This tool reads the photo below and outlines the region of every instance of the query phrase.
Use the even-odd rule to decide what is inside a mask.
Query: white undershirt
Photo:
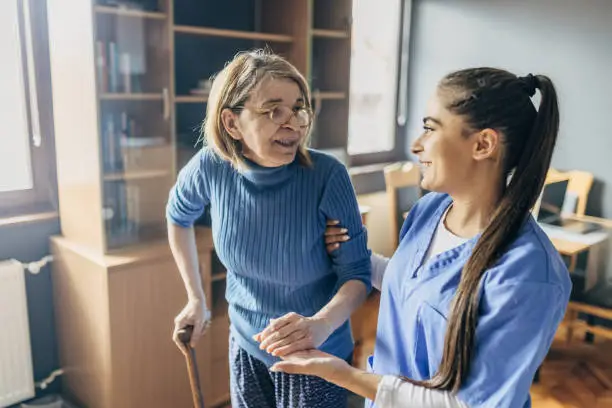
[[[448,210],[447,210],[442,217],[435,232],[424,261],[426,263],[434,257],[459,246],[466,242],[468,238],[459,237],[448,230],[444,221],[445,221]],[[372,284],[376,289],[381,290],[384,274],[390,259],[376,253],[372,253],[371,259],[372,273]]]
[[[432,390],[405,382],[394,376],[386,375],[378,386],[375,402],[376,408],[410,408],[414,407],[427,408],[469,408],[452,393],[446,391]],[[446,213],[442,217],[437,228],[425,258],[425,263],[436,256],[461,245],[469,239],[457,236],[447,229],[445,225]],[[372,285],[380,290],[389,258],[373,253],[371,257],[372,271]]]
[[[425,262],[427,262],[436,256],[459,246],[468,241],[468,238],[459,237],[448,230],[445,224],[446,215],[448,211],[447,210],[439,223],[425,258]]]

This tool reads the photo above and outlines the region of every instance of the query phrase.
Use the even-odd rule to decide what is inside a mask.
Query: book
[[[115,126],[114,119],[112,114],[106,114],[104,121],[103,142],[103,150],[105,170],[106,172],[110,172],[114,170],[115,163],[116,159],[115,156],[116,150],[114,146],[115,130]]]
[[[96,67],[98,79],[99,90],[102,94],[108,92],[108,70],[107,63],[106,46],[103,41],[96,41]]]
[[[128,234],[135,237],[138,231],[137,228],[141,222],[140,217],[140,192],[138,186],[133,184],[127,184],[126,187],[126,208],[127,210],[126,219],[128,230]]]
[[[138,148],[147,147],[162,146],[167,144],[167,140],[163,137],[129,137],[121,140],[121,146],[125,148]]]
[[[114,93],[118,92],[119,88],[119,72],[118,68],[119,66],[117,44],[112,41],[108,43],[108,62],[109,80],[109,91]]]
[[[106,173],[119,171],[123,169],[123,162],[121,152],[121,128],[117,116],[111,113],[107,113],[103,115],[102,143],[103,157],[103,168]]]
[[[120,66],[121,70],[120,70],[122,78],[123,86],[123,91],[126,93],[132,93],[132,83],[131,76],[132,74],[130,64],[130,55],[127,53],[122,53],[120,57]]]
[[[98,79],[99,91],[102,93],[115,93],[119,92],[130,93],[137,93],[142,92],[141,79],[141,75],[134,72],[134,56],[127,52],[119,52],[119,48],[117,43],[113,41],[106,43],[104,41],[98,40],[95,47],[96,71]]]

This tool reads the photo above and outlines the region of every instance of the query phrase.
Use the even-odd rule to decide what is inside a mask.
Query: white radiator
[[[22,263],[15,261],[1,261],[0,266],[0,407],[6,407],[35,396],[29,326],[26,297],[24,269]]]

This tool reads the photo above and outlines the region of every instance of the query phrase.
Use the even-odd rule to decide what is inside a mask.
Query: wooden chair
[[[415,187],[419,189],[419,197],[421,194],[420,186],[421,176],[420,169],[415,163],[409,162],[390,164],[384,168],[384,173],[386,189],[389,205],[390,228],[392,236],[392,244],[395,249],[399,244],[399,232],[400,228],[398,223],[400,219],[398,209],[398,190],[402,188]]]
[[[548,173],[545,184],[564,180],[568,180],[566,196],[566,200],[571,199],[575,200],[575,205],[569,215],[576,216],[584,216],[590,191],[593,184],[594,178],[593,174],[588,172],[578,170],[574,170],[566,172],[561,172],[555,169],[551,168]],[[569,266],[570,273],[575,270],[578,253],[572,250],[572,253],[567,255],[570,261]]]
[[[567,344],[571,343],[575,329],[580,328],[584,329],[586,333],[585,341],[592,341],[595,335],[612,340],[612,328],[596,325],[595,318],[612,321],[612,284],[605,282],[600,282],[586,292],[578,290],[572,293],[572,298],[569,303],[567,308],[565,320],[566,324],[566,340]],[[599,218],[584,216],[576,216],[575,218],[579,220],[600,224],[605,229],[612,233],[612,220],[608,220]],[[587,315],[587,319],[586,323],[579,318],[579,314]],[[579,288],[581,285],[575,285],[574,289]]]
[[[572,214],[576,216],[583,216],[585,211],[590,190],[593,183],[593,175],[589,173],[581,171],[574,171],[562,172],[550,167],[545,181],[545,185],[556,182],[567,180],[568,184],[566,195],[566,200],[571,197],[576,200],[575,206],[572,210]],[[563,255],[569,258],[568,270],[572,273],[576,271],[577,256],[584,251],[588,250],[589,246],[580,244],[575,245],[565,242],[556,242],[553,238],[553,243],[559,252]],[[570,300],[566,313],[565,319],[566,325],[566,340],[569,344],[573,336],[574,328],[578,320],[578,312],[574,310],[575,302]],[[533,212],[537,214],[540,205],[539,200]],[[533,382],[539,382],[539,368]],[[575,293],[579,292],[578,285],[574,285],[573,298]]]
[[[566,340],[568,344],[571,342],[575,328],[582,326],[590,337],[596,334],[608,339],[612,339],[612,329],[596,326],[592,324],[595,317],[607,320],[612,320],[612,301],[602,305],[600,299],[612,296],[612,288],[600,286],[583,293],[579,290],[573,293],[566,312]],[[594,179],[593,175],[588,172],[576,170],[566,172],[550,169],[546,183],[567,179],[568,183],[566,198],[572,197],[576,199],[575,207],[569,216],[601,224],[606,228],[612,228],[612,221],[585,217],[585,213],[589,195]],[[568,268],[572,274],[576,272],[577,257],[580,251],[572,251]],[[585,325],[579,318],[580,313],[587,315],[589,324]]]
[[[551,168],[548,173],[546,180],[546,184],[553,182],[567,179],[568,181],[566,199],[571,198],[576,200],[575,208],[571,211],[573,215],[584,216],[585,214],[588,197],[593,184],[594,178],[593,174],[585,171],[575,170],[564,172]]]
[[[574,170],[566,173],[569,177],[569,181],[567,190],[569,194],[575,195],[577,200],[576,207],[574,213],[579,216],[584,216],[585,214],[588,197],[593,184],[594,178],[593,174],[588,172],[582,171]]]
[[[572,215],[581,216],[585,216],[586,207],[590,191],[593,184],[594,178],[593,174],[584,171],[574,170],[566,173],[569,179],[566,196],[566,199],[573,197],[576,199],[576,204]],[[575,269],[578,255],[575,254],[570,257],[570,267]]]

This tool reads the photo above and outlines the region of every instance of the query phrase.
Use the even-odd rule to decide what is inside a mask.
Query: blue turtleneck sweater
[[[270,365],[277,359],[259,349],[252,336],[265,328],[271,319],[293,312],[306,316],[312,316],[331,300],[341,286],[349,280],[361,280],[370,290],[370,252],[367,248],[367,236],[360,217],[356,196],[346,169],[338,160],[321,152],[310,150],[313,167],[303,166],[296,161],[286,166],[271,168],[262,167],[249,161],[249,170],[239,171],[217,156],[208,148],[199,151],[180,172],[176,183],[170,193],[167,208],[167,219],[180,226],[189,227],[201,216],[205,207],[210,205],[213,236],[216,252],[228,271],[226,297],[228,302],[232,333],[240,346],[253,356]],[[348,320],[329,337],[319,349],[345,359],[351,355],[353,344]],[[330,256],[325,250],[324,233],[327,219],[341,220],[351,239]]]

